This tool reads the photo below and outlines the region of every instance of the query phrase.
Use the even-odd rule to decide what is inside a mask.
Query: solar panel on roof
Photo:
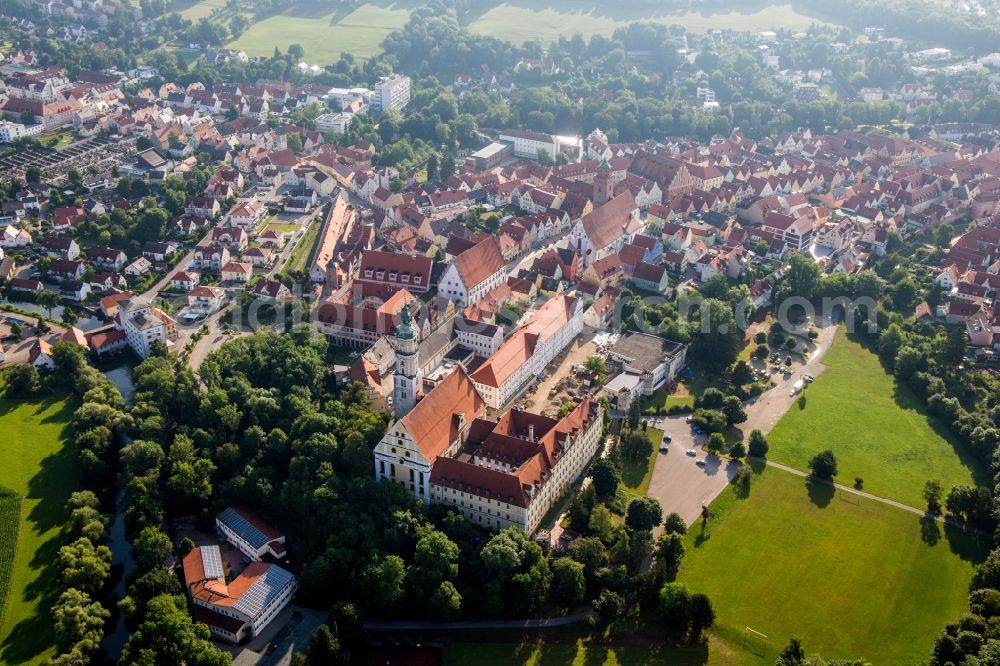
[[[218,546],[206,546],[201,548],[201,553],[203,568],[205,572],[206,578],[222,578],[224,575],[224,569],[222,563],[220,550]]]
[[[219,516],[220,521],[243,538],[256,549],[263,547],[269,540],[264,534],[233,508],[231,507],[224,510]]]
[[[252,618],[257,618],[264,610],[294,578],[290,572],[272,564],[246,591],[234,605],[236,610]]]

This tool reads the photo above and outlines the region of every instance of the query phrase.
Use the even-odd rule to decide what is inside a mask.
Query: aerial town
[[[733,25],[725,1],[689,26],[678,3],[639,2],[650,17],[437,0],[404,9],[332,0],[310,27],[294,1],[232,0],[226,3],[11,0],[0,27],[0,664],[672,664],[1000,664],[1000,557],[995,479],[1000,459],[1000,5],[890,2],[877,26],[861,0],[849,0],[839,18],[812,0],[746,9],[748,26]],[[932,35],[914,14],[924,10],[939,23]]]

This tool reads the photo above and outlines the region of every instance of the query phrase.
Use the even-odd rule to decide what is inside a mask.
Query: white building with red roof
[[[258,635],[290,601],[298,587],[298,582],[291,573],[276,565],[257,561],[253,562],[238,575],[230,579],[227,566],[217,545],[194,548],[183,559],[185,586],[191,600],[195,619],[208,625],[213,635],[233,643]]]
[[[457,302],[462,308],[477,301],[506,279],[506,271],[501,248],[494,236],[487,236],[472,247],[458,254],[442,274],[438,284],[438,294]]]

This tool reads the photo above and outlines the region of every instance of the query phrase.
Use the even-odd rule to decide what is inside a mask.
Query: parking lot
[[[673,440],[667,445],[668,453],[658,455],[647,495],[658,499],[665,513],[677,512],[691,525],[700,515],[702,506],[711,502],[735,476],[739,468],[739,464],[705,452],[703,445],[707,437],[694,434],[684,415],[666,417],[653,417],[649,424],[663,430]],[[685,453],[689,449],[696,453],[692,456]]]

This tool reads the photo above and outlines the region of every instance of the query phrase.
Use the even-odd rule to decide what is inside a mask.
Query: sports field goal
[[[749,627],[745,627],[743,638],[743,648],[747,651],[761,657],[766,657],[768,648],[768,636]]]

